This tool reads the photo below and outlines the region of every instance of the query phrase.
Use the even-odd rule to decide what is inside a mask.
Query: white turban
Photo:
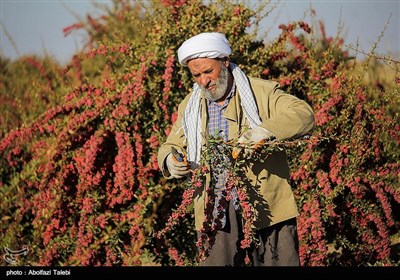
[[[231,49],[229,43],[224,34],[215,32],[211,33],[202,33],[190,38],[183,43],[178,50],[178,57],[179,63],[183,66],[187,66],[187,61],[191,59],[198,58],[221,58],[229,56],[231,53]]]

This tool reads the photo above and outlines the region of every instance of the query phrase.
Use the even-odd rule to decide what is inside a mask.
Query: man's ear
[[[224,65],[228,68],[230,63],[229,59],[230,58],[226,57],[224,59]]]

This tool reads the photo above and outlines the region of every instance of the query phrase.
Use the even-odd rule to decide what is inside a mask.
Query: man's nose
[[[201,75],[200,80],[200,84],[205,87],[206,86],[209,84],[210,80],[210,78],[206,75]]]

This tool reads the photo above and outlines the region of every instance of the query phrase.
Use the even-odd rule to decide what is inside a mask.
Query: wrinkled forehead
[[[222,64],[222,60],[221,59],[209,58],[197,58],[189,60],[187,64],[189,69],[192,73],[197,72],[195,73],[199,73],[216,68],[221,68]]]

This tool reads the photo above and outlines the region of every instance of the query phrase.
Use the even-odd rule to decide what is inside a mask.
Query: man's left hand
[[[250,149],[245,149],[250,147],[248,146],[253,146],[252,148],[256,147],[262,143],[269,140],[273,139],[275,137],[271,132],[264,128],[260,126],[259,126],[245,132],[238,138],[238,142],[239,146],[234,148],[232,152],[233,159],[234,158],[236,158],[243,149],[245,150],[245,154],[249,154],[250,153]]]

